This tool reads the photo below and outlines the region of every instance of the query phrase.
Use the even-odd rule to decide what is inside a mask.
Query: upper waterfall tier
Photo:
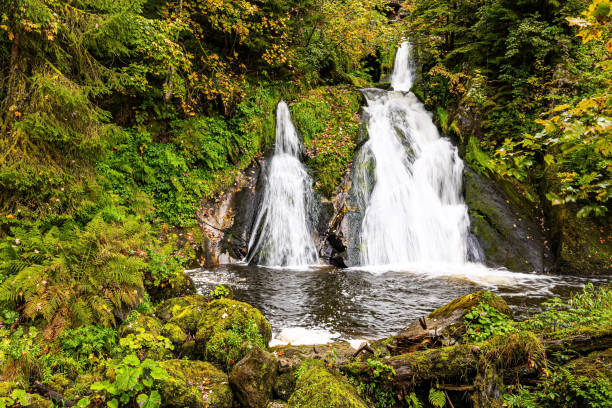
[[[360,238],[361,242],[361,265],[405,265],[413,263],[439,262],[460,264],[478,258],[478,246],[470,239],[468,211],[461,194],[463,164],[450,140],[441,137],[428,112],[414,94],[396,91],[408,91],[412,84],[412,73],[409,44],[405,42],[398,50],[392,78],[393,92],[366,90],[369,139],[358,154],[354,180],[364,214]]]
[[[411,54],[412,50],[409,42],[405,41],[399,46],[396,53],[392,76],[391,79],[392,90],[408,92],[413,85],[414,75],[414,69]]]
[[[285,101],[279,101],[276,112],[276,128],[275,151],[266,171],[265,177],[264,195],[252,231],[246,260],[261,265],[291,267],[311,265],[318,263],[318,256],[311,232],[312,228],[309,224],[309,213],[313,195],[311,179],[300,160],[302,148],[297,132],[291,120],[289,109]]]

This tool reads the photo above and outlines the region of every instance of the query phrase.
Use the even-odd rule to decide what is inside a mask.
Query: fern
[[[429,402],[434,406],[438,408],[442,408],[445,406],[446,402],[446,395],[444,391],[431,388],[429,392]]]
[[[29,230],[23,229],[18,231],[22,238],[8,237],[0,245],[0,250],[9,256],[0,265],[0,271],[8,277],[0,285],[0,304],[15,307],[20,306],[22,319],[43,319],[46,324],[45,336],[54,337],[67,327],[96,323],[105,326],[114,326],[119,312],[132,308],[138,304],[144,290],[142,276],[146,263],[140,250],[151,238],[150,228],[134,216],[126,217],[123,222],[105,222],[103,214],[98,214],[82,229],[73,224],[51,227],[44,231],[44,227],[37,223],[33,224]],[[37,251],[37,256],[31,256],[32,251]]]
[[[414,392],[412,392],[406,397],[406,401],[409,408],[423,408],[422,404]]]

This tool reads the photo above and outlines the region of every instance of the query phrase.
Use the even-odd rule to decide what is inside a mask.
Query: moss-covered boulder
[[[176,360],[168,360],[161,363],[170,376],[161,383],[160,391],[163,406],[177,408],[231,408],[233,398],[227,375],[209,363],[200,361]]]
[[[145,331],[158,336],[161,333],[162,325],[161,321],[153,316],[146,315],[141,313],[135,313],[128,316],[128,318],[118,327],[119,336],[124,337],[130,334],[136,334]]]
[[[464,315],[474,307],[481,303],[487,304],[501,313],[511,316],[512,314],[511,309],[503,299],[489,291],[481,290],[458,298],[436,309],[427,316],[427,318],[414,322],[393,339],[393,345],[398,353],[400,352],[417,350],[425,346],[429,346],[434,339],[441,339],[447,345],[452,344],[465,333]]]
[[[172,318],[182,313],[187,307],[196,306],[204,307],[208,304],[208,300],[205,296],[199,295],[189,295],[191,296],[178,297],[167,299],[161,302],[155,309],[155,315],[164,322],[166,322]]]
[[[241,359],[255,346],[265,349],[270,341],[272,336],[271,327],[259,310],[243,302],[229,299],[220,299],[210,302],[198,322],[198,328],[195,338],[199,352],[206,359],[228,367]]]
[[[154,285],[146,285],[147,292],[151,296],[152,300],[157,301],[178,297],[192,295],[196,294],[196,288],[194,283],[190,276],[185,273],[181,272],[171,277],[168,281],[156,286]]]
[[[275,357],[271,354],[262,350],[258,347],[254,347],[248,354],[233,367],[230,376],[230,383],[236,398],[243,406],[251,408],[265,408],[273,397],[273,389],[278,373],[278,362]]]
[[[55,405],[49,400],[44,398],[38,394],[34,394],[25,392],[22,387],[14,382],[0,382],[0,397],[11,399],[3,402],[8,406],[24,406],[36,408],[50,408]],[[13,400],[13,404],[9,402]]]
[[[163,326],[161,331],[162,335],[170,339],[175,347],[175,355],[183,357],[200,358],[216,363],[223,367],[228,368],[244,357],[255,346],[265,349],[271,338],[271,329],[269,324],[261,313],[255,308],[245,303],[229,299],[220,299],[209,302],[205,297],[196,295],[186,297],[169,299],[161,303],[156,309],[156,315],[166,322]]]
[[[295,390],[288,402],[288,408],[367,408],[366,404],[359,396],[357,391],[347,380],[337,373],[333,373],[327,370],[323,362],[319,360],[306,360],[301,365],[297,372],[299,373]]]

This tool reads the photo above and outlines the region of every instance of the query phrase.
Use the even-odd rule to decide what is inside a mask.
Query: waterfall
[[[461,193],[463,165],[455,147],[445,138],[441,137],[428,112],[414,94],[408,93],[413,81],[412,64],[409,45],[406,41],[398,48],[391,81],[394,91],[367,89],[363,91],[366,96],[369,140],[362,148],[357,157],[355,178],[361,209],[364,213],[360,238],[361,265],[392,265],[399,266],[416,263],[443,263],[462,264],[478,257],[478,249],[470,238],[468,212]]]
[[[253,228],[246,258],[247,262],[268,266],[303,266],[318,263],[317,251],[311,234],[308,213],[313,194],[311,179],[300,160],[302,148],[297,132],[291,120],[289,109],[285,101],[279,101],[276,112],[276,120],[275,151],[267,169],[263,197]]]

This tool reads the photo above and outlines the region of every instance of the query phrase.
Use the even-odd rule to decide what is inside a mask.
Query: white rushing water
[[[360,152],[357,159],[356,185],[361,197],[361,203],[365,210],[361,232],[361,264],[369,266],[384,265],[398,266],[428,263],[463,264],[478,257],[478,250],[470,240],[468,212],[461,193],[463,163],[457,153],[457,149],[445,138],[441,137],[428,112],[414,94],[407,92],[412,85],[413,77],[410,47],[406,41],[398,49],[391,82],[394,91],[366,90],[369,139]]]
[[[267,266],[299,267],[318,263],[318,257],[308,220],[309,205],[312,201],[312,181],[300,160],[302,148],[297,132],[291,120],[289,109],[285,101],[279,101],[276,113],[276,129],[275,150],[267,171],[263,196],[255,222],[248,248],[247,261]]]

